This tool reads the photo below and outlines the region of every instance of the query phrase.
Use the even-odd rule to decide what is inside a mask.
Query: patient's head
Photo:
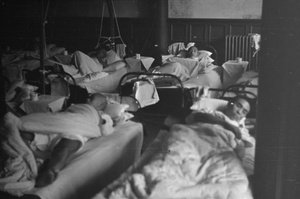
[[[187,58],[188,56],[188,51],[186,50],[180,50],[178,54],[175,56],[182,58]]]
[[[95,57],[99,59],[100,60],[104,60],[102,59],[106,58],[107,54],[107,51],[105,49],[101,48],[97,48],[96,51]]]
[[[87,103],[94,107],[95,109],[99,111],[100,110],[104,110],[106,108],[107,104],[107,100],[105,96],[99,93],[95,93],[91,95],[88,100]]]
[[[226,109],[223,111],[225,115],[226,115],[232,120],[234,120],[238,122],[247,116],[247,115],[250,111],[250,104],[246,96],[237,96],[228,102]]]
[[[197,58],[198,58],[199,54],[198,48],[194,46],[193,46],[189,48],[188,51],[188,56],[187,54],[188,58],[194,58],[192,59]]]

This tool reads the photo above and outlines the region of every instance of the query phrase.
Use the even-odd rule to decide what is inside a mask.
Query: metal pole
[[[41,90],[42,94],[45,94],[45,62],[44,64],[46,49],[46,44],[45,27],[47,22],[46,19],[47,14],[49,5],[49,1],[47,1],[47,6],[45,11],[44,4],[44,0],[41,0],[41,31],[40,48],[40,70],[42,74],[41,77]]]

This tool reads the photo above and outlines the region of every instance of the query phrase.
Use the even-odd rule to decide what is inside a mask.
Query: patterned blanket
[[[200,123],[196,123],[191,125],[183,125],[179,124],[173,125],[170,131],[161,131],[155,141],[149,147],[138,162],[134,165],[116,181],[98,194],[93,199],[107,198],[111,199],[118,198],[196,198],[202,199],[207,198],[230,199],[251,199],[252,195],[249,187],[249,183],[245,172],[234,150],[238,145],[232,133],[218,125]]]

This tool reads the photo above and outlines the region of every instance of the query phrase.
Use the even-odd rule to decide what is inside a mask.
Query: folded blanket
[[[117,180],[92,199],[109,198],[109,199],[118,198],[208,198],[231,199],[250,199],[252,196],[248,186],[248,180],[245,172],[241,165],[241,163],[234,152],[236,144],[233,134],[218,125],[200,123],[196,123],[192,125],[173,125],[170,131],[161,131],[155,141],[148,148],[139,161]]]

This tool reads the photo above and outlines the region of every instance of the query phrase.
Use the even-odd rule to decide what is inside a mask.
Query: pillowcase
[[[199,58],[201,59],[203,57],[208,57],[206,56],[210,57],[212,54],[212,52],[205,50],[200,50],[198,51],[199,53]]]
[[[200,98],[198,101],[194,102],[194,103],[190,108],[190,109],[195,111],[199,111],[203,109],[217,110],[220,111],[224,109],[227,106],[228,102],[227,100],[218,99],[212,98]]]
[[[134,116],[126,111],[129,106],[128,104],[110,103],[109,102],[103,112],[110,116],[114,122],[115,124],[126,121]]]
[[[109,65],[118,61],[122,60],[117,53],[113,50],[109,50],[108,52],[107,50],[107,54],[105,60],[108,65]]]

